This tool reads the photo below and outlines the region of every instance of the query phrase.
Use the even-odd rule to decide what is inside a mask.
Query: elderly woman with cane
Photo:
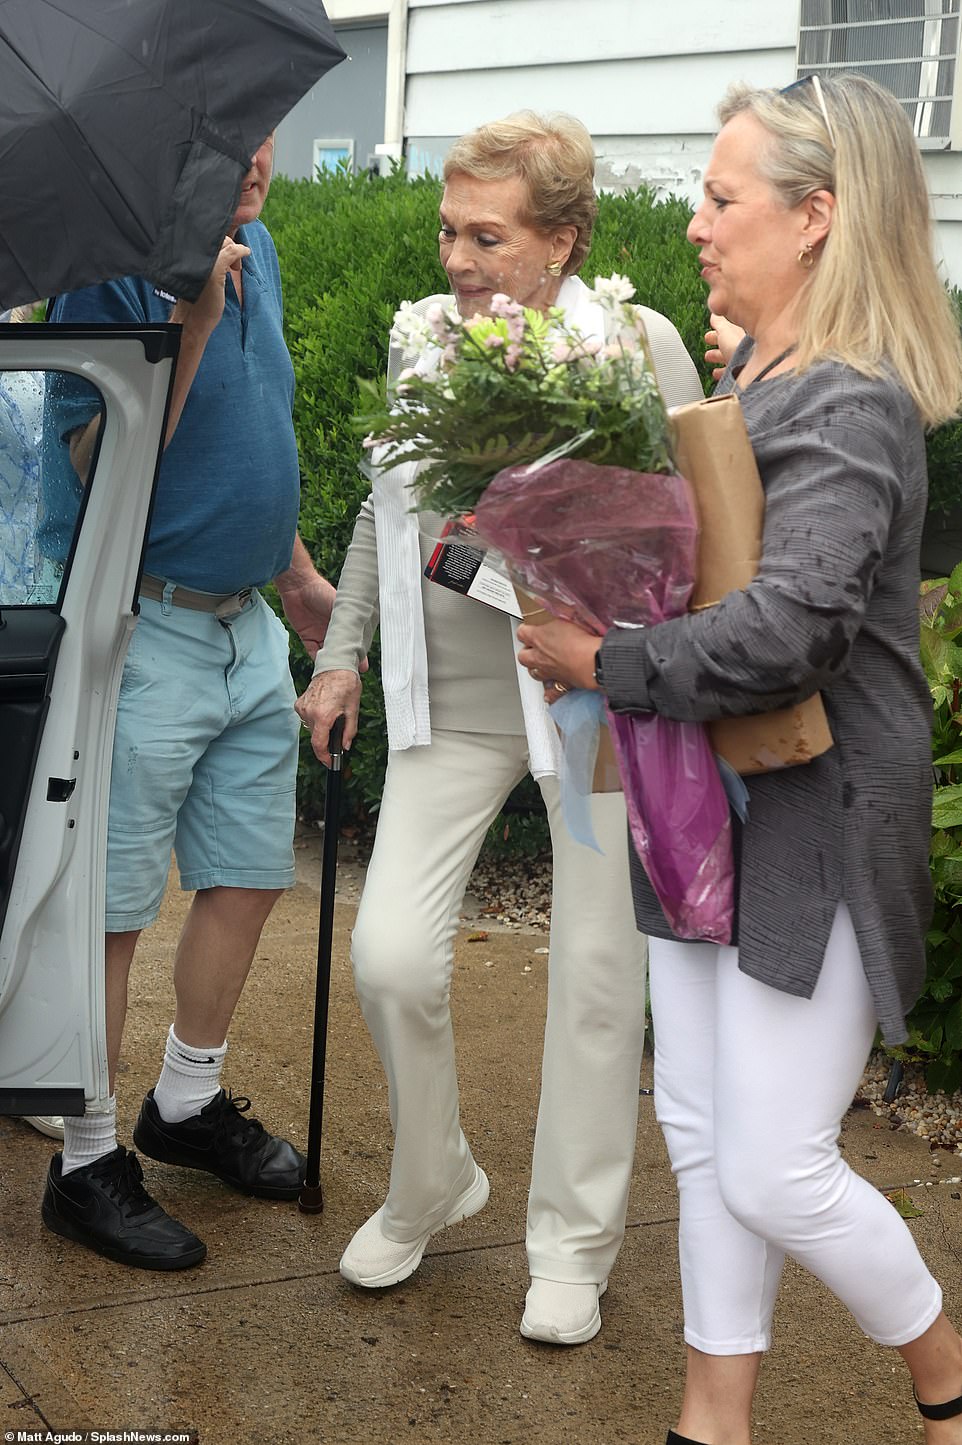
[[[312,682],[297,706],[318,756],[326,762],[329,726],[343,713],[345,747],[355,735],[361,681],[357,668],[379,615],[390,754],[374,849],[353,937],[352,954],[359,1000],[389,1080],[394,1155],[387,1200],[355,1234],[341,1259],[342,1275],[368,1289],[398,1283],[416,1270],[432,1233],[483,1208],[489,1184],[461,1129],[449,996],[454,942],[463,895],[486,831],[510,791],[529,769],[538,780],[547,807],[554,857],[547,1027],[527,1226],[530,1284],[521,1329],[526,1337],[571,1346],[589,1340],[600,1327],[599,1303],[623,1236],[634,1147],[645,1005],[645,951],[630,907],[624,798],[615,793],[592,797],[592,821],[603,855],[571,841],[561,817],[555,737],[541,691],[516,664],[509,617],[422,577],[443,519],[411,512],[403,468],[379,473],[358,520],[340,579],[332,624]],[[541,311],[557,305],[585,336],[604,341],[604,315],[576,274],[588,251],[596,208],[592,140],[572,117],[522,113],[480,128],[454,144],[445,161],[439,252],[461,315],[488,314],[498,292]],[[655,312],[644,311],[654,363],[668,399],[678,404],[702,396],[697,374],[673,326]]]
[[[919,543],[926,502],[925,429],[955,415],[962,400],[962,347],[932,256],[926,183],[910,125],[895,98],[858,76],[810,77],[780,93],[736,88],[728,95],[689,239],[698,247],[711,310],[747,332],[718,388],[739,395],[767,498],[762,555],[755,581],[712,608],[638,632],[611,630],[600,640],[562,622],[520,631],[522,661],[537,676],[604,691],[612,709],[699,720],[778,709],[821,690],[835,745],[808,765],[749,778],[749,813],[740,838],[738,940],[730,947],[673,940],[636,857],[631,872],[638,923],[649,935],[657,1105],[680,1192],[680,1252],[689,1369],[679,1423],[669,1442],[749,1445],[752,1399],[786,1254],[810,1270],[843,1301],[868,1336],[899,1351],[910,1370],[928,1445],[962,1443],[962,1342],[942,1311],[942,1296],[897,1211],[844,1162],[837,1141],[841,1119],[857,1087],[878,1026],[891,1044],[906,1038],[905,1018],[925,979],[924,935],[930,912],[931,702],[918,659]]]

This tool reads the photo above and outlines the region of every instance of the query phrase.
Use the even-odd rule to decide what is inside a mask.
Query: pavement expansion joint
[[[132,1291],[121,1294],[104,1296],[97,1299],[61,1304],[54,1308],[37,1307],[17,1312],[8,1311],[0,1313],[0,1328],[26,1323],[113,1310],[120,1310],[179,1300],[201,1299],[206,1296],[248,1289],[266,1288],[309,1280],[336,1277],[339,1271],[336,1266],[325,1269],[314,1269],[274,1276],[238,1277],[201,1284],[192,1289],[184,1288],[162,1292],[158,1291],[139,1293]]]

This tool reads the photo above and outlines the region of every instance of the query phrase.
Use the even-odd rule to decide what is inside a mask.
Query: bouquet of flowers
[[[513,580],[536,595],[551,612],[600,634],[615,626],[642,627],[685,612],[693,581],[697,527],[690,487],[673,469],[670,422],[648,359],[644,327],[628,280],[598,278],[592,297],[606,310],[608,343],[582,336],[556,308],[542,315],[499,295],[492,300],[492,315],[463,320],[454,309],[437,304],[422,318],[406,303],[395,317],[395,332],[415,364],[401,373],[393,401],[367,385],[373,405],[362,420],[382,466],[423,461],[412,487],[420,507],[454,518],[469,516],[481,544],[498,549]],[[650,714],[613,714],[608,717],[626,799],[633,841],[672,929],[678,937],[730,942],[733,912],[731,826],[725,789],[703,727]],[[556,718],[578,696],[554,704]]]

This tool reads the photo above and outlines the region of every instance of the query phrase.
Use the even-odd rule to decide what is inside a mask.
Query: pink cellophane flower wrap
[[[613,626],[648,626],[684,613],[693,584],[697,527],[689,484],[678,475],[642,473],[566,457],[546,464],[503,469],[488,486],[474,512],[480,540],[500,551],[513,578],[543,601],[552,613],[601,634]],[[673,932],[680,938],[729,943],[732,932],[734,889],[730,812],[726,794],[704,726],[647,713],[621,714],[606,709],[624,791],[633,842]]]

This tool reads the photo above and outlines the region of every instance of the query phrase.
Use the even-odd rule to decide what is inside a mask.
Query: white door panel
[[[0,934],[0,1113],[74,1113],[108,1093],[104,1020],[104,869],[108,788],[117,692],[128,639],[135,623],[136,593],[179,329],[0,327],[0,369],[55,371],[79,374],[99,389],[105,405],[100,443],[59,602],[40,609],[50,617],[26,617],[37,608],[0,607],[0,676],[9,657],[8,636],[32,624],[55,626],[56,611],[62,616],[63,632],[48,689],[49,699]],[[26,691],[34,687],[29,636],[13,670],[27,674]],[[0,758],[3,750],[5,706],[0,692]],[[7,693],[16,699],[19,684],[15,675]]]

